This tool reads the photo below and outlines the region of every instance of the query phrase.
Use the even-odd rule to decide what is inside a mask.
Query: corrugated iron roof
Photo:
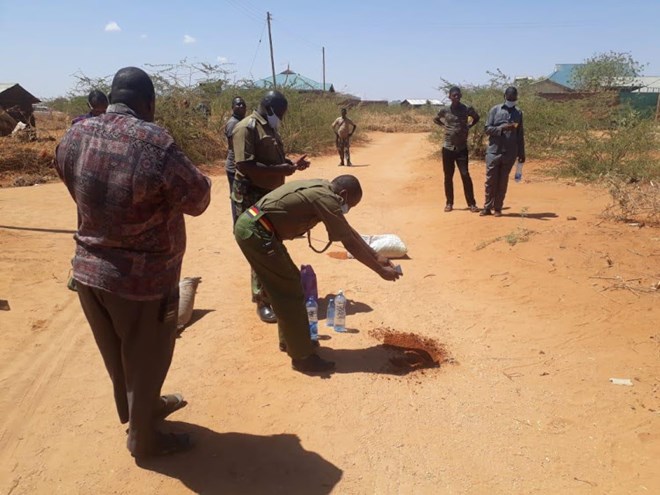
[[[31,104],[35,103],[39,103],[42,101],[37,98],[17,83],[0,83],[0,95],[3,99],[7,99],[14,100],[17,98],[23,101],[25,101]]]
[[[441,101],[437,99],[406,99],[402,101],[401,100],[401,104],[406,103],[410,104],[412,106],[420,106],[429,105],[438,106],[443,105]]]
[[[288,69],[275,76],[275,79],[277,87],[282,87],[289,88],[301,91],[321,91],[324,90],[333,92],[335,91],[334,86],[330,83],[326,83],[324,88],[322,83],[316,81]],[[254,82],[257,87],[268,88],[273,88],[272,76],[268,78],[264,78]]]
[[[0,83],[0,93],[1,93],[10,88],[16,85],[18,83]]]
[[[550,80],[565,87],[572,89],[576,89],[575,85],[574,85],[572,80],[573,74],[573,70],[577,67],[585,64],[555,64],[555,71],[547,78]]]

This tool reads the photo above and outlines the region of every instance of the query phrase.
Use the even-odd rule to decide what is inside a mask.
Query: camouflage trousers
[[[339,154],[341,164],[351,165],[350,150],[350,137],[342,138],[338,136],[336,138],[336,144],[337,150]]]

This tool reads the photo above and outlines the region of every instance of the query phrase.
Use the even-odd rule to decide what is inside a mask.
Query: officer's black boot
[[[261,303],[257,305],[257,313],[259,317],[263,322],[270,323],[277,323],[277,317],[269,304]]]

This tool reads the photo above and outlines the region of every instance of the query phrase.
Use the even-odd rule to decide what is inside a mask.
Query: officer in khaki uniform
[[[303,170],[310,165],[304,154],[295,163],[285,157],[284,146],[278,131],[279,126],[288,108],[288,103],[284,95],[277,91],[270,91],[262,99],[257,110],[236,125],[232,134],[236,166],[236,171],[231,196],[236,218],[266,194],[284,184],[285,178],[298,170]],[[268,293],[263,287],[257,275],[253,269],[251,278],[252,286],[252,299],[257,305],[257,313],[263,322],[276,323],[278,319],[272,309]]]
[[[340,241],[355,258],[386,280],[395,281],[400,275],[388,259],[378,255],[346,221],[345,214],[361,200],[362,192],[358,179],[351,175],[342,175],[330,182],[320,179],[292,181],[270,192],[249,208],[237,219],[234,232],[237,243],[253,269],[261,280],[268,294],[278,322],[281,349],[287,351],[292,360],[293,369],[304,372],[327,371],[334,368],[334,363],[323,359],[315,353],[311,339],[299,269],[294,263],[282,241],[293,239],[307,232],[320,222],[324,224],[328,233],[329,242]]]

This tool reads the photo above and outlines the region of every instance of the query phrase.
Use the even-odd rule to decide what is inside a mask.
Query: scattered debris
[[[617,385],[629,386],[633,386],[633,383],[631,379],[625,378],[610,378],[609,380],[612,384]]]
[[[567,216],[567,220],[570,221],[576,221],[577,219],[577,217],[573,216]]]

